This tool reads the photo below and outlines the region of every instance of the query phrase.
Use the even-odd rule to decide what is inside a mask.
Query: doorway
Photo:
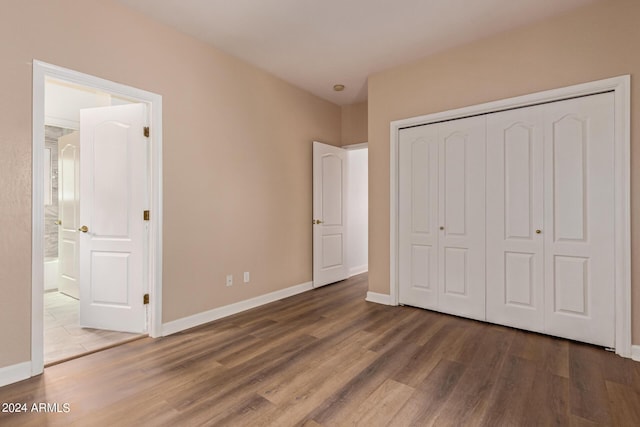
[[[368,143],[352,144],[342,147],[347,150],[347,165],[348,169],[347,188],[347,226],[348,230],[347,245],[347,261],[349,277],[367,272],[368,268]]]
[[[142,336],[141,334],[122,332],[109,325],[99,328],[83,327],[87,322],[82,322],[80,294],[80,222],[81,188],[90,185],[90,181],[82,182],[80,173],[81,167],[80,133],[81,129],[81,112],[88,108],[109,108],[113,106],[134,104],[136,102],[93,88],[73,84],[49,77],[45,82],[45,151],[44,174],[45,184],[44,259],[44,365],[53,364]],[[138,329],[146,330],[146,324],[141,324]]]
[[[81,329],[78,317],[80,302],[85,306],[89,298],[78,299],[82,294],[78,286],[81,277],[90,279],[105,277],[102,271],[87,274],[87,260],[79,255],[87,251],[77,251],[79,239],[85,239],[84,243],[100,240],[85,232],[87,227],[78,227],[80,215],[79,132],[81,122],[87,126],[92,121],[80,121],[80,109],[86,117],[92,111],[117,111],[127,110],[144,111],[144,122],[149,127],[143,149],[137,149],[136,163],[144,175],[145,209],[153,213],[140,229],[138,284],[145,297],[139,296],[141,311],[135,329],[153,337],[161,334],[161,147],[161,96],[34,60],[33,137],[33,228],[32,285],[32,375],[41,373],[45,363],[68,358],[74,354],[92,352],[101,347],[108,347],[119,341],[129,340],[138,335],[106,331],[102,324]],[[117,269],[116,257],[104,257],[107,253],[103,247],[100,256]],[[102,168],[96,163],[84,168],[84,175],[90,170],[95,174]],[[103,150],[95,159],[118,158]],[[110,289],[105,295],[122,297]],[[145,307],[141,305],[143,299],[150,303]],[[97,216],[84,212],[85,218]],[[64,344],[66,338],[70,338],[71,345]],[[107,118],[103,123],[111,123],[114,119]],[[88,323],[85,314],[84,327]],[[137,131],[142,134],[142,125]]]
[[[338,147],[313,141],[313,287],[318,287],[328,285],[368,271],[368,143]]]

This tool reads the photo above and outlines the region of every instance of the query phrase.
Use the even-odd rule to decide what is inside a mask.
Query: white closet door
[[[554,335],[610,347],[614,346],[614,157],[614,94],[608,93],[545,105],[545,228],[543,232],[545,244],[545,331]]]
[[[542,331],[544,327],[544,254],[544,237],[541,233],[543,221],[543,105],[487,115],[487,321],[534,331]]]
[[[399,301],[402,304],[437,309],[438,303],[438,151],[437,125],[430,125],[400,130],[399,147]]]
[[[440,191],[438,203],[439,207],[439,306],[442,311],[477,319],[485,320],[485,148],[486,132],[485,117],[473,117],[438,124],[439,162],[439,173]]]

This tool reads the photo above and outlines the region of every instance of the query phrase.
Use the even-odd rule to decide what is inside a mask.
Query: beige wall
[[[341,108],[342,126],[342,146],[346,145],[362,143],[368,141],[368,104],[366,101],[360,103],[342,106]]]
[[[30,360],[31,278],[31,100],[32,62],[33,58],[161,94],[163,98],[164,186],[164,264],[163,323],[311,280],[311,141],[316,140],[339,145],[341,138],[341,109],[189,37],[148,20],[114,2],[101,0],[3,1],[0,17],[0,86],[0,248],[0,368]],[[251,271],[251,284],[240,284],[242,271]],[[235,286],[225,287],[225,274],[234,273]]]
[[[389,283],[389,121],[431,113],[624,74],[632,74],[632,139],[631,143],[632,217],[632,269],[633,343],[640,344],[640,263],[637,255],[640,250],[640,197],[635,197],[640,183],[640,119],[636,113],[640,107],[640,57],[637,52],[640,41],[640,2],[636,0],[608,0],[595,3],[559,17],[447,51],[420,61],[374,75],[369,78],[370,239],[369,286],[371,291],[388,294],[390,290]]]

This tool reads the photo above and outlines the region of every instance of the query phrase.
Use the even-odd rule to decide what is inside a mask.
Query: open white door
[[[78,299],[79,293],[78,277],[79,271],[78,264],[79,230],[79,172],[80,150],[79,133],[75,131],[58,139],[59,179],[59,217],[58,222],[60,235],[58,241],[59,251],[59,262],[58,287],[59,291],[72,297]]]
[[[80,113],[81,174],[80,239],[80,325],[84,327],[139,333],[146,331],[146,311],[143,299],[145,288],[145,258],[144,254],[146,230],[143,213],[147,206],[147,140],[143,134],[146,121],[146,107],[143,103],[118,106],[84,109]]]
[[[346,221],[345,217],[346,207],[346,191],[347,157],[346,150],[314,141],[313,146],[313,286],[318,287],[348,278],[348,265],[345,260],[346,254]]]

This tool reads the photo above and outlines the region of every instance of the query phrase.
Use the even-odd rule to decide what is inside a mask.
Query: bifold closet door
[[[485,121],[483,116],[400,130],[399,157],[399,301],[403,304],[427,308],[477,319],[484,319],[485,311]]]
[[[473,117],[438,124],[438,135],[440,147],[439,200],[439,301],[441,311],[481,320],[485,319],[485,155],[486,126],[484,117]]]
[[[408,128],[400,130],[399,160],[399,303],[430,309],[438,309],[438,213],[438,183],[439,149],[437,125]]]
[[[542,232],[544,220],[543,187],[543,147],[544,128],[543,105],[487,115],[487,321],[540,332],[544,330],[544,236]]]
[[[545,227],[543,231],[545,243],[545,333],[609,347],[613,347],[615,334],[614,292],[615,269],[614,244],[615,225],[614,218],[615,185],[614,176],[614,93],[607,93],[547,104],[544,109],[545,123],[544,135],[545,147]]]

